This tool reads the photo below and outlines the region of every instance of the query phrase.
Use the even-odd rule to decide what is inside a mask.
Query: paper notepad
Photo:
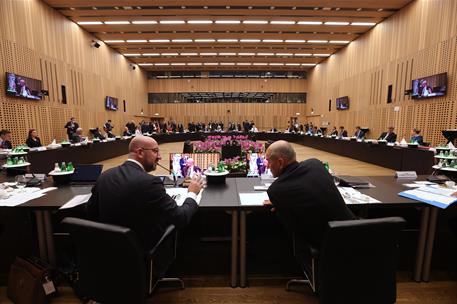
[[[75,196],[62,206],[58,209],[69,209],[85,203],[87,203],[91,196],[90,192],[89,194],[79,195],[77,195]]]
[[[253,193],[239,193],[240,203],[243,206],[262,206],[265,200],[269,200],[269,198],[267,192],[255,192]]]
[[[444,209],[453,203],[457,201],[457,197],[451,196],[454,191],[456,190],[431,187],[424,187],[416,189],[404,191],[397,194],[398,195],[422,202]]]
[[[181,188],[177,187],[179,188],[166,188],[166,193],[175,200],[178,206],[182,206],[184,202],[187,197],[188,189],[186,188]],[[203,189],[202,189],[197,196],[196,200],[197,204],[200,204],[201,199],[202,195]]]

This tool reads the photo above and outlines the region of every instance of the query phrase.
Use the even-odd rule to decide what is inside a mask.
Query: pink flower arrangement
[[[262,143],[256,142],[248,139],[248,136],[243,135],[231,136],[222,136],[216,135],[214,136],[208,136],[206,141],[200,141],[194,142],[195,152],[198,153],[214,153],[216,152],[221,153],[222,149],[222,145],[226,144],[228,142],[232,145],[235,140],[237,144],[241,146],[241,151],[245,154],[248,152],[263,152],[263,147]]]

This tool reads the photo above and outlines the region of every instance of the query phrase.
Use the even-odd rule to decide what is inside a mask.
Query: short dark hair
[[[0,136],[7,135],[5,134],[9,134],[12,132],[6,129],[2,129],[0,132]]]
[[[33,131],[36,131],[36,129],[30,129],[28,133],[28,137],[30,138]]]

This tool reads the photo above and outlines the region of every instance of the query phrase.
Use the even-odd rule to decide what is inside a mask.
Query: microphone
[[[171,170],[167,168],[159,163],[156,163],[158,166],[164,169],[168,172],[169,172],[169,174],[173,176],[174,187],[177,187],[177,179],[175,174],[174,171]]]

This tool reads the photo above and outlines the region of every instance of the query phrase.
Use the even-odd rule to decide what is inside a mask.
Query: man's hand
[[[264,200],[263,205],[269,208],[271,212],[275,212],[276,210],[275,206],[274,208],[273,205],[270,200]]]
[[[198,174],[195,174],[190,183],[188,189],[189,192],[192,192],[198,195],[204,185],[204,180],[202,176]]]

